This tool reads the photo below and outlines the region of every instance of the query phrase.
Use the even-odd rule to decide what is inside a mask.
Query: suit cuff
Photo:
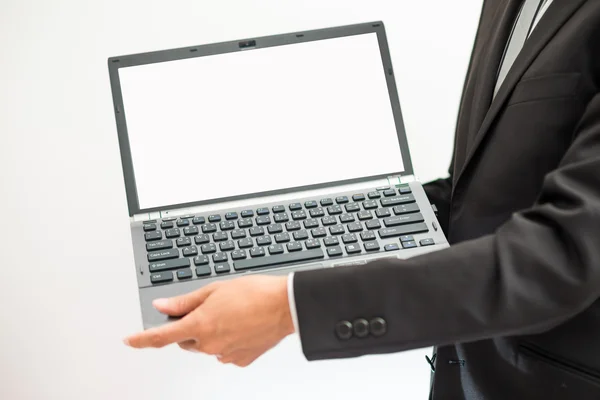
[[[297,313],[295,300],[293,280],[294,280],[294,274],[293,272],[288,275],[288,299],[290,311],[294,327],[294,331],[299,334],[299,326]]]

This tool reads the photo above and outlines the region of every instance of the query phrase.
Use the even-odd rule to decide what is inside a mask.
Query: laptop
[[[216,281],[252,274],[283,274],[300,270],[365,265],[372,260],[391,257],[403,259],[449,247],[421,184],[414,175],[383,22],[374,22],[108,58],[108,63],[126,192],[140,304],[144,328],[162,325],[171,319],[152,308],[153,299],[184,294]]]

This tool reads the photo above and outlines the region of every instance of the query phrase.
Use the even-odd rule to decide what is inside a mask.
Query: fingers
[[[135,348],[149,348],[147,347],[160,348],[173,343],[182,342],[188,340],[193,337],[192,324],[191,326],[190,320],[184,319],[158,327],[150,329],[136,334],[129,337],[124,340],[125,344]]]
[[[192,339],[190,340],[188,340],[181,342],[178,343],[179,347],[183,350],[194,352],[199,352],[196,347],[197,347],[197,341]]]
[[[172,316],[182,316],[188,314],[200,305],[214,290],[214,284],[212,284],[190,293],[175,297],[164,299],[158,299],[154,300],[153,305],[157,310],[164,314]]]

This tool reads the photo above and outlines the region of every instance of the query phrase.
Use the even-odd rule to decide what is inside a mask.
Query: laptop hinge
[[[390,176],[387,178],[388,182],[391,186],[407,184],[411,182],[415,182],[416,180],[415,176],[413,175],[402,175],[404,176],[398,175],[393,175],[395,176]]]

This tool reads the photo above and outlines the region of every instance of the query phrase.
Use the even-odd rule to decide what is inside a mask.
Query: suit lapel
[[[468,142],[466,158],[455,179],[457,183],[464,172],[489,131],[495,119],[504,108],[506,102],[523,75],[539,54],[559,30],[586,0],[554,0],[525,44],[506,77],[496,96],[492,102],[498,67],[509,35],[515,20],[520,3],[518,0],[510,0],[505,9],[500,21],[494,28],[494,33],[489,40],[489,52],[485,57],[489,59],[480,65],[479,77],[473,99],[474,103],[470,138]],[[453,190],[457,186],[453,184]]]

